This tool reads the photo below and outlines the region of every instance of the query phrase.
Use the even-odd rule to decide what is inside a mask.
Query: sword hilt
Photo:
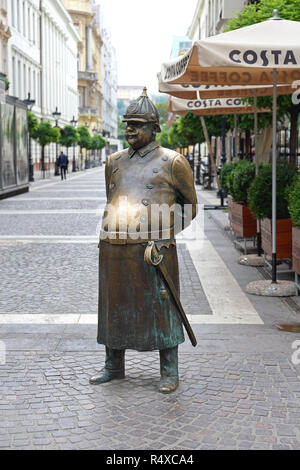
[[[144,255],[144,259],[149,265],[156,266],[160,264],[164,256],[159,254],[155,245],[154,241],[148,241],[148,245],[146,248]],[[152,256],[153,254],[153,258]]]

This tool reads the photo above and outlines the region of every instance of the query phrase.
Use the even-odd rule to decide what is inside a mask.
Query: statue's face
[[[126,128],[125,135],[127,141],[131,147],[135,150],[142,147],[146,145],[155,139],[155,134],[153,131],[153,127],[151,123],[147,123],[136,121],[129,121]]]

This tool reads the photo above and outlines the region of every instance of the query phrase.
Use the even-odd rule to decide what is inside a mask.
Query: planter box
[[[292,268],[299,276],[300,274],[300,228],[298,227],[294,227],[293,225],[292,230]]]
[[[243,238],[249,238],[255,236],[257,233],[257,222],[247,206],[232,201],[228,204],[231,213],[230,218],[233,231],[238,235]]]
[[[276,222],[276,253],[278,259],[288,258],[292,258],[292,223],[291,219],[278,219]],[[272,219],[263,219],[261,223],[261,227],[262,247],[265,253],[270,256],[272,255]]]
[[[231,227],[232,225],[232,207],[233,201],[231,196],[229,194],[227,197],[228,210],[228,214],[230,225]]]

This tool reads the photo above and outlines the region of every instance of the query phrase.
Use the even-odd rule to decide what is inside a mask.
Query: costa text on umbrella
[[[294,54],[292,50],[288,50],[284,53],[280,50],[272,50],[270,51],[266,50],[262,50],[259,54],[253,50],[246,50],[241,56],[242,52],[239,50],[232,50],[229,54],[229,58],[236,63],[240,63],[244,62],[249,65],[257,64],[262,66],[268,66],[270,63],[270,53],[272,57],[275,65],[286,65],[290,64],[297,65],[297,62]],[[259,64],[260,60],[260,58],[263,63]]]
[[[188,101],[187,106],[190,108],[199,108],[201,107],[206,108],[207,106],[212,107],[222,106],[222,102],[218,99],[209,99],[207,100],[194,100]],[[234,99],[230,98],[226,100],[226,106],[240,106],[241,104],[241,100],[240,98],[236,98]],[[223,105],[224,107],[224,102]]]

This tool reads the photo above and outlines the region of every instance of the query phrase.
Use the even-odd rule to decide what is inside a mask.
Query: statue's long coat
[[[149,265],[144,261],[144,252],[149,239],[155,240],[168,270],[179,292],[179,278],[175,236],[178,230],[174,229],[174,220],[166,227],[161,225],[157,231],[152,227],[150,234],[151,204],[181,204],[192,204],[192,218],[196,213],[196,205],[197,201],[192,172],[188,163],[183,156],[173,151],[158,146],[154,141],[146,146],[136,151],[130,148],[110,156],[105,167],[107,204],[103,220],[99,248],[99,288],[98,343],[117,349],[153,350],[170,348],[184,342],[182,325],[176,305],[157,268]],[[125,225],[121,223],[115,225],[113,217],[109,211],[109,204],[127,216]],[[140,221],[139,230],[140,237],[133,241],[129,234],[134,219]],[[124,205],[125,196],[130,205]],[[146,219],[147,226],[143,223]]]

